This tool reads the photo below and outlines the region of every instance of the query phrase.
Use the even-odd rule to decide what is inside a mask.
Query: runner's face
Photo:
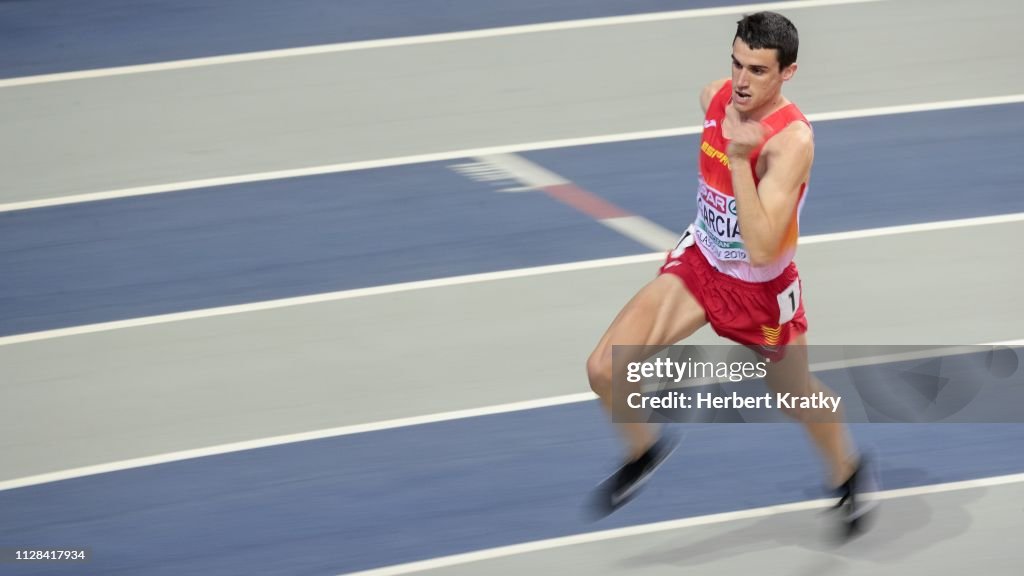
[[[749,113],[774,101],[780,93],[783,82],[792,77],[796,69],[795,63],[780,72],[776,49],[752,49],[738,37],[733,43],[732,63],[733,102],[738,111]]]

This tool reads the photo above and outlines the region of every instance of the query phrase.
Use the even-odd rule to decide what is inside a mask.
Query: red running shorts
[[[785,352],[784,347],[808,330],[802,297],[802,283],[796,266],[793,262],[775,279],[761,283],[751,283],[722,273],[710,264],[696,244],[691,244],[681,251],[670,252],[658,274],[670,274],[680,278],[702,307],[712,328],[718,335],[748,347],[772,361],[781,360]]]

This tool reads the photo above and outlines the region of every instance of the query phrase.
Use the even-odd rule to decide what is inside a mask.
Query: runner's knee
[[[612,379],[612,362],[610,353],[608,347],[604,346],[600,346],[592,352],[587,361],[586,368],[591,389],[600,396],[605,396],[610,390]]]
[[[806,423],[810,421],[809,415],[807,411],[801,408],[797,407],[790,408],[782,405],[779,409],[783,414],[795,421],[801,423]]]

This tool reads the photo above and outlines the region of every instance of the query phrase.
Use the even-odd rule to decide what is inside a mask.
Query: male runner
[[[699,96],[705,118],[699,157],[698,214],[653,280],[641,289],[621,310],[587,361],[589,383],[611,413],[613,376],[618,387],[628,385],[622,374],[613,375],[612,347],[619,344],[643,348],[646,354],[684,340],[708,322],[718,335],[749,347],[770,360],[765,381],[771,389],[801,396],[828,389],[810,373],[806,351],[806,324],[799,273],[793,260],[797,245],[799,216],[804,200],[814,155],[813,131],[807,119],[782,93],[783,83],[793,78],[797,70],[798,34],[792,22],[775,12],[759,12],[740,19],[732,44],[732,77],[711,82]],[[839,414],[787,411],[788,415],[802,423],[832,470],[829,484],[836,490],[847,528],[853,531],[870,504],[858,495],[873,488],[864,461],[852,448]],[[609,514],[632,497],[639,486],[672,451],[674,443],[647,424],[620,424],[629,449],[625,464],[598,491],[598,512]],[[621,365],[646,358],[623,358]]]

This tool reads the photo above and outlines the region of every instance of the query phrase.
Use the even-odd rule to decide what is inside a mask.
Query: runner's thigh
[[[678,277],[663,273],[647,284],[624,306],[600,341],[598,348],[611,361],[612,346],[643,346],[642,355],[648,357],[663,348],[679,342],[692,334],[706,323],[704,310]]]

